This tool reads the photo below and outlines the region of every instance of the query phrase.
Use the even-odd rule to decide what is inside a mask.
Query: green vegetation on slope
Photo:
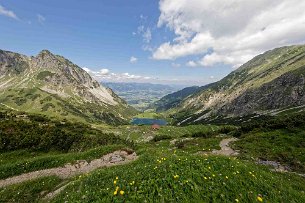
[[[46,194],[57,189],[63,185],[68,184],[66,188],[50,202],[175,202],[258,202],[262,200],[266,202],[304,202],[305,181],[303,177],[288,173],[284,174],[273,172],[267,167],[254,164],[252,157],[260,152],[260,156],[269,156],[275,159],[285,154],[297,160],[303,161],[304,148],[303,144],[305,137],[302,128],[304,120],[301,113],[290,117],[286,116],[245,123],[238,127],[232,126],[198,125],[180,127],[170,126],[163,126],[157,131],[152,130],[150,126],[119,126],[118,128],[110,127],[106,129],[108,133],[103,133],[97,129],[79,127],[79,124],[62,124],[64,132],[69,133],[74,129],[78,132],[84,132],[85,136],[93,137],[94,145],[77,143],[67,150],[45,151],[39,149],[33,150],[26,149],[12,150],[4,150],[0,157],[0,171],[2,171],[1,179],[25,172],[64,165],[66,163],[82,159],[92,160],[112,151],[130,146],[134,149],[139,156],[138,160],[126,165],[104,168],[66,180],[62,180],[52,177],[26,182],[0,189],[0,202],[8,202],[17,201],[23,198],[25,202],[42,201]],[[229,135],[239,136],[240,140],[233,144],[235,148],[240,147],[242,157],[232,158],[213,155],[208,153],[219,148],[219,142]],[[44,123],[54,127],[55,122],[39,116],[24,118],[18,118],[1,114],[2,122],[13,120],[31,123]],[[120,137],[112,146],[111,138],[106,136],[110,131]],[[94,141],[100,135],[93,132],[101,132],[105,143],[101,146]],[[284,160],[288,165],[295,163]],[[30,185],[34,186],[30,189],[25,189]],[[151,140],[143,138],[151,136]],[[138,143],[134,145],[131,141]]]
[[[172,107],[167,112],[177,123],[188,124],[194,124],[204,120],[209,120],[211,121],[220,117],[234,117],[243,116],[275,110],[300,106],[305,104],[303,96],[305,92],[304,91],[305,57],[305,45],[296,46],[282,47],[264,53],[254,58],[240,67],[218,82],[208,85],[199,91],[189,96],[182,99],[179,103]]]
[[[252,121],[242,124],[240,128],[233,134],[241,139],[239,141],[235,142],[233,146],[241,151],[243,158],[249,159],[258,158],[264,160],[276,161],[290,168],[294,171],[305,173],[305,131],[304,127],[305,121],[305,112],[289,115],[284,115],[278,116],[272,119],[260,120]]]
[[[51,177],[45,177],[15,185],[9,186],[5,188],[0,189],[0,202],[16,202],[29,203],[38,202],[38,199],[40,199],[50,192],[58,185],[63,181],[57,177],[55,177],[49,176]]]
[[[170,152],[165,148],[151,148],[141,153],[142,157],[137,161],[131,164],[107,169],[98,170],[86,176],[81,176],[76,178],[73,185],[69,185],[59,196],[54,199],[54,202],[74,201],[91,202],[257,202],[258,196],[267,202],[305,202],[305,196],[300,192],[305,190],[305,181],[299,177],[292,176],[288,175],[274,174],[264,167],[254,165],[250,163],[222,157],[207,156],[207,157],[191,155],[184,153],[177,154]]]

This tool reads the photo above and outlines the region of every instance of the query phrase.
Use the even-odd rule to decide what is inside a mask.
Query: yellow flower
[[[205,180],[207,180],[207,177],[204,177]]]
[[[261,196],[258,196],[257,199],[259,202],[263,202],[263,200]]]
[[[237,199],[234,200],[237,202],[239,202],[239,200]]]
[[[122,190],[120,192],[121,195],[124,195],[125,192]]]
[[[115,184],[113,185],[116,185],[117,181],[115,179],[113,183]]]
[[[117,175],[116,180],[118,180],[119,179]]]
[[[226,176],[226,179],[228,179],[228,176]]]
[[[176,179],[179,178],[179,175],[174,175],[175,180]]]
[[[117,195],[117,191],[113,191],[115,192],[112,194]]]

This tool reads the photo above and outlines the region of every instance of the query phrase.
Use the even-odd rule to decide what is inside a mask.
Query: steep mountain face
[[[151,105],[150,106],[151,109],[155,109],[157,112],[166,111],[170,109],[175,107],[180,104],[180,102],[189,96],[201,90],[202,88],[197,86],[193,86],[191,87],[187,87],[183,89],[173,93],[167,95],[163,97],[159,100],[155,102]]]
[[[230,117],[245,116],[253,114],[264,114],[305,105],[305,89],[304,85],[305,77],[305,46],[290,46],[275,49],[267,52],[254,58],[221,80],[186,98],[175,108],[171,109],[172,115],[177,119],[179,124],[194,123],[199,123],[203,120],[209,119],[213,119],[221,117]]]
[[[115,123],[122,122],[136,111],[127,105],[124,101],[114,94],[111,89],[103,87],[86,72],[75,64],[61,56],[55,55],[46,50],[41,51],[36,57],[29,57],[19,54],[0,50],[0,103],[2,107],[9,108],[16,110],[38,113],[42,113],[51,116],[70,119],[91,121],[96,120],[103,121],[107,123]]]

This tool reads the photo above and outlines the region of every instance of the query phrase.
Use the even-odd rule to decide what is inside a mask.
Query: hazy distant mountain
[[[155,109],[157,112],[169,110],[171,108],[173,108],[180,104],[180,102],[189,96],[201,90],[202,88],[198,86],[194,86],[190,87],[187,87],[183,89],[173,93],[167,95],[163,97],[159,100],[150,105],[150,108]]]
[[[185,98],[171,109],[169,111],[181,124],[192,123],[199,123],[208,119],[223,117],[232,117],[249,115],[254,114],[260,114],[281,112],[286,109],[295,109],[295,107],[302,107],[305,103],[305,45],[301,46],[293,46],[278,48],[264,53],[254,58],[240,67],[218,82],[207,86],[203,89]]]
[[[112,89],[114,92],[127,101],[127,103],[139,110],[146,110],[149,106],[151,104],[166,95],[176,91],[180,89],[182,87],[180,86],[174,86],[160,84],[142,83],[122,83],[106,82],[102,84]]]
[[[61,56],[55,55],[46,50],[42,51],[36,56],[30,57],[16,53],[0,50],[0,107],[35,113],[41,113],[50,116],[77,120],[98,121],[102,121],[108,123],[115,123],[122,122],[136,111],[125,103],[126,102],[119,98],[111,89],[103,87],[81,68],[74,64],[70,61]]]

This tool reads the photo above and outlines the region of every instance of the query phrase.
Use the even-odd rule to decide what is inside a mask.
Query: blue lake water
[[[163,119],[158,119],[142,118],[133,118],[131,122],[131,124],[136,125],[151,125],[156,124],[162,126],[167,125],[167,121]]]

